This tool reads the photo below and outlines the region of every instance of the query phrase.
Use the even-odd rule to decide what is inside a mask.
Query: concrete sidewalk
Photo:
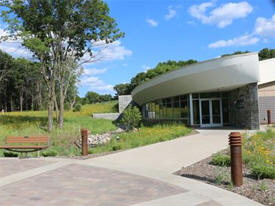
[[[104,156],[96,158],[96,161],[100,162],[101,161],[107,162],[111,164],[117,164],[150,169],[158,170],[169,173],[172,173],[180,169],[181,167],[185,167],[208,157],[214,153],[219,151],[228,147],[228,137],[229,133],[234,130],[210,130],[207,129],[203,130],[198,130],[198,134],[191,135],[165,142],[162,142],[138,148],[133,149],[115,154]],[[93,158],[91,161],[94,162]]]

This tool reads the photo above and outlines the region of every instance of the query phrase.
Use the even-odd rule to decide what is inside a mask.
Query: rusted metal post
[[[229,141],[231,157],[231,175],[232,181],[234,186],[238,187],[242,185],[243,183],[242,164],[242,145],[241,136],[240,132],[231,132],[229,136]]]
[[[267,110],[267,115],[268,125],[271,124],[271,110]]]
[[[84,156],[88,155],[88,130],[86,129],[81,129],[82,145],[82,155]]]

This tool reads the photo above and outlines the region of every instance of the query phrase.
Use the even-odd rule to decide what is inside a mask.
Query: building
[[[144,121],[161,121],[174,120],[181,121],[188,125],[202,127],[211,127],[232,126],[240,128],[255,129],[259,129],[259,124],[267,122],[266,111],[268,109],[272,110],[274,122],[275,108],[275,59],[271,59],[259,62],[258,53],[247,53],[243,54],[223,57],[205,61],[190,65],[174,71],[168,72],[142,84],[135,88],[132,93],[132,97],[135,102],[142,107],[142,113]]]

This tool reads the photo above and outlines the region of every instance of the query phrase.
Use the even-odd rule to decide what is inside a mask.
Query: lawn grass
[[[138,131],[133,131],[116,135],[120,138],[119,139],[118,141],[117,138],[113,138],[110,142],[102,146],[98,146],[94,148],[89,149],[89,153],[93,153],[93,154],[112,151],[129,149],[133,148],[147,145],[155,143],[174,139],[181,136],[184,136],[191,133],[192,129],[188,128],[181,124],[168,124],[164,125],[156,125],[149,127],[144,127],[146,126],[141,127]]]
[[[75,156],[80,155],[80,150],[74,145],[74,141],[80,139],[80,128],[86,128],[93,134],[99,134],[115,130],[117,128],[113,121],[101,119],[92,119],[92,113],[101,113],[116,112],[115,106],[118,102],[112,101],[112,102],[92,104],[93,105],[84,105],[79,112],[66,111],[64,121],[64,129],[58,129],[56,122],[53,132],[49,134],[47,131],[47,111],[11,112],[4,115],[0,114],[0,145],[4,145],[6,136],[48,135],[50,138],[50,148],[43,153],[58,155],[59,156]],[[142,126],[138,131],[119,134],[119,141],[116,140],[116,136],[108,143],[102,146],[98,146],[89,150],[90,153],[103,153],[118,150],[123,150],[155,143],[172,139],[189,134],[192,130],[182,125],[176,124],[172,124],[170,125],[157,125],[149,127]],[[3,156],[4,150],[0,150],[0,156]],[[31,154],[35,156],[36,152]]]

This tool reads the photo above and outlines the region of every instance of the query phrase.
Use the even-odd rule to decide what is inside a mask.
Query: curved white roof
[[[180,69],[165,73],[150,80],[135,88],[132,93],[133,100],[139,104],[142,104],[159,99],[190,93],[201,92],[224,91],[236,88],[251,83],[259,82],[259,66],[258,53],[247,53],[243,54],[230,56],[209,60],[186,66]]]

